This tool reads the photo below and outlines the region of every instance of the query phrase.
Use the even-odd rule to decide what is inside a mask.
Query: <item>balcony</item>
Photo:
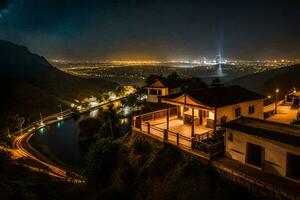
[[[197,123],[197,118],[195,118],[193,123],[193,118],[189,119],[179,117],[178,112],[178,107],[173,107],[173,108],[161,110],[136,116],[133,117],[132,129],[139,132],[146,134],[161,141],[168,142],[177,146],[180,148],[188,150],[194,150],[201,154],[207,158],[211,158],[224,152],[224,148],[222,134],[219,133],[217,138],[215,129],[204,125],[200,125]]]

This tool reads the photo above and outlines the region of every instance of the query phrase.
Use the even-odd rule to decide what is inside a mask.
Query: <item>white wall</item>
[[[168,88],[147,88],[147,101],[150,102],[158,102],[158,98],[159,96],[163,96],[168,95]],[[150,90],[152,89],[159,90],[161,91],[161,95],[156,95],[150,94]]]
[[[235,108],[240,107],[241,107],[241,115],[245,117],[250,117],[254,118],[263,119],[264,116],[263,111],[263,100],[256,100],[254,101],[250,101],[237,104],[223,107],[219,108],[217,108],[217,119],[218,123],[220,122],[222,117],[225,116],[227,117],[227,122],[232,120],[236,119],[235,114]],[[255,106],[255,110],[254,113],[249,115],[248,112],[249,106],[251,106],[253,105]]]
[[[264,166],[262,170],[268,173],[271,173],[279,176],[286,177],[287,161],[287,153],[291,153],[300,156],[300,148],[268,139],[255,136],[237,131],[232,130],[227,128],[225,136],[225,140],[226,156],[243,163],[246,164],[246,154],[247,142],[250,143],[262,146],[265,150]],[[230,141],[229,138],[231,132],[233,136],[233,141]]]

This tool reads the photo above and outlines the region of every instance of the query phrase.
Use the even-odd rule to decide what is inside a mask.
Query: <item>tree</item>
[[[219,87],[224,86],[224,85],[218,77],[216,78],[212,81],[212,82],[211,86],[215,87]]]
[[[102,186],[106,183],[110,176],[112,172],[116,162],[119,148],[119,145],[116,143],[110,138],[106,138],[104,139],[100,139],[95,142],[90,148],[86,157],[86,166],[85,171],[84,173],[87,179],[87,184],[90,186],[98,187],[96,186]]]
[[[196,89],[203,88],[207,88],[207,85],[206,84],[201,78],[197,77],[192,77],[186,80],[186,84],[184,85],[186,85],[188,89]]]
[[[15,115],[9,116],[7,119],[6,125],[7,123],[7,129],[8,127],[10,131],[13,132],[17,131],[21,129],[25,121],[24,117],[22,117],[17,114]]]
[[[151,83],[160,78],[162,78],[162,76],[160,75],[154,74],[150,74],[147,78],[146,76],[145,83]]]
[[[118,86],[115,91],[117,97],[118,96],[124,96],[125,94],[126,89],[122,86]]]
[[[170,74],[167,76],[167,79],[175,81],[180,79],[180,76],[176,73],[178,72],[174,72]]]
[[[109,130],[110,136],[114,138],[117,137],[118,137],[119,122],[119,118],[116,109],[114,109],[113,104],[110,104],[108,109],[107,111],[103,113],[103,124],[102,131],[106,131]]]
[[[85,137],[89,140],[91,140],[99,130],[101,126],[99,119],[95,118],[86,118],[88,119],[83,119],[83,120],[79,122],[80,136],[81,137]]]

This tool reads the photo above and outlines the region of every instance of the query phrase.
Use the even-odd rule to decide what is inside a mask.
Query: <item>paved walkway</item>
[[[293,121],[297,117],[298,109],[291,109],[290,106],[278,106],[277,112],[278,113],[273,115],[268,118],[267,119],[267,120],[281,123],[288,124]]]

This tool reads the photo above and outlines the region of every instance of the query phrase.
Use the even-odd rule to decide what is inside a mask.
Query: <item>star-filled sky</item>
[[[253,59],[300,58],[300,0],[243,0],[238,1],[228,0],[224,1],[210,0],[205,1],[199,0],[68,0],[0,0],[0,39],[7,40],[27,46],[30,50],[51,59],[94,60],[133,60],[196,59],[201,57],[214,58],[220,50],[226,58]]]

